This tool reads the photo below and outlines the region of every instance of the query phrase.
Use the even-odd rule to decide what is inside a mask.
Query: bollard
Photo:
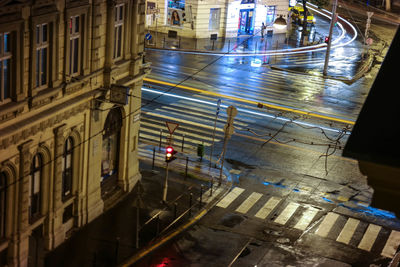
[[[199,206],[199,210],[201,208],[202,204],[202,199],[203,189],[203,185],[201,185],[200,191]]]
[[[212,197],[213,184],[213,180],[211,180],[210,183],[211,183],[210,188],[210,197]]]
[[[159,214],[156,218],[156,235],[157,237],[160,231],[160,220],[159,216],[160,218]]]
[[[179,41],[178,46],[179,50],[181,47],[181,37],[179,37]]]
[[[174,221],[176,219],[177,213],[177,205],[178,205],[176,201],[174,204]]]
[[[188,175],[188,161],[189,161],[188,157],[186,157],[186,161],[185,174],[185,181]]]
[[[230,51],[230,40],[228,40],[228,54]]]
[[[214,43],[215,41],[213,39],[212,45],[212,49],[210,50],[214,50]]]
[[[258,44],[256,40],[255,47],[255,51],[254,49],[255,53],[254,51],[255,55],[257,52],[257,44]]]
[[[155,147],[153,147],[153,153],[152,166],[152,170],[154,170],[155,162]]]
[[[193,193],[190,193],[189,204],[189,217],[191,217],[192,203],[192,201]]]
[[[165,37],[164,35],[163,42],[163,48],[165,48],[166,40],[165,42]]]

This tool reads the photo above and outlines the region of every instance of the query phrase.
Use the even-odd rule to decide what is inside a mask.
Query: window
[[[273,25],[274,21],[275,21],[276,11],[276,6],[268,6],[267,9],[266,26],[270,26]]]
[[[12,57],[11,48],[11,36],[9,32],[5,32],[7,33],[0,33],[0,102],[10,98],[11,96],[11,86],[10,82],[11,74],[10,70],[11,68],[11,61]]]
[[[30,179],[29,184],[29,216],[31,220],[37,219],[40,215],[40,211],[41,205],[40,206],[41,198],[41,189],[42,169],[43,167],[42,158],[40,154],[36,154],[33,159],[33,161],[31,167],[31,172],[29,178]]]
[[[0,172],[0,238],[4,238],[5,236],[6,214],[6,198],[7,180],[7,176],[5,172]],[[1,260],[0,262],[1,264]]]
[[[66,141],[64,146],[64,150],[62,160],[62,199],[65,200],[70,196],[71,196],[72,189],[73,167],[73,140],[70,136]]]
[[[49,35],[48,24],[41,24],[36,26],[36,74],[35,72],[36,87],[41,87],[46,85],[48,81],[48,58],[49,50]]]
[[[220,19],[221,9],[219,8],[211,8],[210,11],[209,26],[209,30],[218,30],[220,25]]]
[[[104,128],[103,142],[102,149],[102,155],[101,170],[102,182],[112,176],[115,177],[118,171],[119,151],[119,145],[120,135],[122,123],[122,117],[121,113],[119,109],[113,108],[109,113],[106,120]]]
[[[177,9],[185,10],[185,0],[169,0],[168,3],[168,8],[172,8]]]
[[[124,15],[124,6],[122,3],[121,5],[117,5],[114,10],[115,14],[114,19],[114,56],[113,54],[114,59],[116,59],[121,58],[122,54],[123,35]]]
[[[69,74],[73,76],[74,75],[78,75],[80,71],[80,64],[81,42],[81,28],[82,30],[81,16],[77,15],[78,16],[72,16],[70,17],[69,26],[69,40],[70,44],[69,65]]]

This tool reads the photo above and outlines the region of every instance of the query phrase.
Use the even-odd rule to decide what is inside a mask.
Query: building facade
[[[289,0],[148,0],[146,11],[146,26],[148,30],[165,33],[169,31],[176,31],[178,36],[193,38],[210,38],[211,34],[217,34],[218,37],[235,37],[243,35],[260,35],[260,31],[263,21],[267,28],[266,33],[269,31],[281,33],[286,29],[280,30],[273,28],[273,24],[276,18],[281,16],[286,19],[288,15]]]
[[[140,176],[138,164],[138,138],[142,81],[149,69],[143,62],[145,23],[145,0],[118,0],[114,1],[98,0],[0,0],[0,266],[42,266],[42,252],[54,249],[73,233],[74,229],[84,226],[100,215],[134,187]]]

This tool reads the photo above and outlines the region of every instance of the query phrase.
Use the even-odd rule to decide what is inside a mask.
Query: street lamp
[[[287,22],[286,21],[282,16],[281,14],[275,21],[273,25],[276,28],[281,30],[285,28],[287,26]]]

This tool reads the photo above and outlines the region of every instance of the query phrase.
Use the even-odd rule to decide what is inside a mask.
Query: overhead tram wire
[[[144,107],[152,103],[161,97],[166,93],[168,93],[183,83],[218,61],[226,55],[230,53],[234,48],[231,48],[228,52],[224,53],[216,58],[206,65],[198,70],[194,73],[188,76],[176,84],[168,88],[163,92],[150,100],[145,104],[136,109],[131,112],[126,114],[125,116],[121,118],[122,120],[127,118],[139,111]],[[79,144],[74,145],[72,149],[75,149],[84,144],[88,142],[95,137],[103,133],[103,129],[83,140]],[[8,189],[9,187],[14,185],[21,181],[25,178],[31,175],[30,173],[22,176],[10,183],[5,186],[4,189]],[[57,155],[52,159],[43,164],[42,166],[46,166],[51,164],[57,160],[58,158],[63,156],[62,153],[61,155]],[[253,36],[250,36],[243,41],[238,45],[241,45],[249,40]],[[20,152],[10,156],[9,158],[15,157],[19,156]],[[54,138],[50,138],[45,140],[46,142]],[[115,121],[114,123],[116,126],[119,122]],[[133,96],[134,97],[142,99],[141,97]],[[99,88],[95,90],[103,90]],[[99,99],[92,99],[97,101]],[[259,30],[255,33],[258,34]],[[127,94],[131,97],[132,95]]]

